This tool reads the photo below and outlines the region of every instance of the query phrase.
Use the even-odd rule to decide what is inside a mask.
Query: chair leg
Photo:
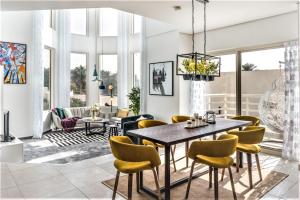
[[[214,190],[215,200],[218,200],[219,199],[219,195],[217,194],[219,194],[218,189],[218,168],[213,168],[214,174]]]
[[[240,158],[240,154],[237,150],[236,152],[236,172],[239,172]]]
[[[141,192],[140,191],[139,188],[140,190],[139,185],[139,172],[137,172],[136,175],[136,185],[137,193]]]
[[[234,185],[232,173],[230,165],[228,168],[230,179],[232,189],[234,200],[238,199],[237,198]]]
[[[185,148],[186,162],[186,167],[190,166],[189,165],[188,151],[189,149],[189,141],[186,141],[185,144]]]
[[[221,181],[223,181],[225,172],[225,168],[223,168],[222,171]]]
[[[190,187],[192,179],[193,173],[195,162],[194,160],[192,163],[190,174],[190,176],[188,182],[186,193],[185,198],[186,200],[188,198],[189,194]]]
[[[158,180],[157,174],[155,170],[155,169],[152,168],[152,171],[154,176],[156,187],[158,198],[159,200],[162,199],[161,196],[160,188]]]
[[[248,169],[249,181],[250,189],[254,188],[253,187],[252,176],[252,163],[251,154],[247,153],[247,157]]]
[[[212,188],[212,167],[209,167],[209,188]]]
[[[131,200],[132,198],[132,182],[133,174],[129,174],[128,177],[128,200]]]
[[[119,180],[120,173],[121,172],[117,171],[116,176],[114,187],[112,199],[114,200],[116,196],[117,189]]]
[[[255,154],[256,161],[259,174],[260,180],[261,182],[262,180],[262,176],[260,163],[258,154]]]

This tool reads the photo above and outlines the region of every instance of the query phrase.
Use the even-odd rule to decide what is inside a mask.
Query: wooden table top
[[[143,139],[147,139],[164,145],[171,145],[191,140],[211,135],[225,131],[253,124],[249,121],[236,120],[230,119],[226,119],[218,118],[216,120],[216,124],[210,124],[206,126],[193,129],[185,129],[186,122],[171,124],[147,128],[133,130],[129,130],[127,133],[128,135],[136,137]]]

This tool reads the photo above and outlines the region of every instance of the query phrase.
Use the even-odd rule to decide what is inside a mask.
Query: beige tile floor
[[[39,199],[43,198],[54,199],[111,199],[112,191],[100,182],[114,177],[116,172],[113,166],[113,162],[114,158],[110,155],[105,156],[99,157],[74,163],[61,165],[53,164],[1,163],[1,194],[0,199],[14,198],[15,199]],[[289,162],[277,157],[262,154],[260,157],[261,163],[263,169],[273,169],[290,175],[283,181],[263,197],[263,199],[298,199],[299,185],[299,173],[297,163]],[[177,155],[184,150],[179,150]],[[119,195],[117,199],[122,199]]]

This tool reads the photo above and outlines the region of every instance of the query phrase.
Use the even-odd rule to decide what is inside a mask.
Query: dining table
[[[186,122],[177,123],[158,126],[140,129],[131,130],[127,132],[128,135],[135,137],[138,139],[139,144],[142,144],[142,140],[145,139],[164,145],[164,167],[165,171],[164,178],[165,186],[160,188],[161,193],[164,193],[164,199],[167,200],[171,199],[171,189],[187,182],[189,177],[188,176],[175,181],[171,183],[170,164],[170,154],[171,146],[177,144],[197,139],[208,136],[213,136],[213,139],[216,139],[216,134],[224,132],[229,130],[238,128],[240,129],[245,126],[253,124],[249,121],[235,120],[233,119],[217,118],[215,124],[210,124],[206,126],[190,129],[185,128]],[[143,172],[140,172],[139,177],[138,185],[139,189],[152,196],[156,198],[158,197],[156,192],[153,191],[149,188],[143,185]],[[204,172],[193,175],[193,178],[196,178],[208,172]]]

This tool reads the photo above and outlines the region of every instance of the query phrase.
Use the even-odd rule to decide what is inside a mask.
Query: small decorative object
[[[9,42],[2,42],[1,40],[0,45],[0,64],[3,68],[4,74],[4,83],[7,84],[25,84],[26,82],[26,44],[13,43]]]
[[[195,45],[194,40],[195,42],[194,23],[195,19],[194,12],[195,8],[194,3],[195,0],[192,0],[192,31],[193,29],[192,38],[192,53],[184,54],[177,55],[177,62],[176,75],[183,75],[184,80],[207,81],[213,81],[215,77],[219,77],[220,75],[221,58],[205,54],[206,52],[206,4],[210,1],[206,0],[197,0],[195,1],[203,3],[204,12],[204,24],[203,22],[204,28],[204,37],[203,46],[204,52],[202,53],[195,52]]]
[[[210,124],[215,124],[216,122],[215,118],[216,120],[216,115],[214,111],[207,111],[205,115],[205,121]]]
[[[91,114],[91,116],[92,120],[96,120],[97,118],[97,113],[98,113],[100,108],[99,108],[96,104],[92,106],[90,110]]]
[[[94,80],[92,81],[97,81],[99,84],[100,82],[99,87],[100,92],[103,92],[106,88],[103,82],[103,81],[98,74],[97,69],[96,63],[94,66],[94,70],[93,74]]]
[[[112,107],[113,107],[112,103],[113,99],[113,86],[111,83],[108,87],[108,89],[110,92],[111,99],[110,97],[111,105],[110,103],[111,109],[111,113],[112,111]]]
[[[149,65],[149,94],[152,95],[171,96],[173,96],[173,61],[169,61],[165,62],[151,63]]]
[[[187,120],[187,124],[186,127],[188,128],[192,128],[193,127],[192,122],[192,120]]]

